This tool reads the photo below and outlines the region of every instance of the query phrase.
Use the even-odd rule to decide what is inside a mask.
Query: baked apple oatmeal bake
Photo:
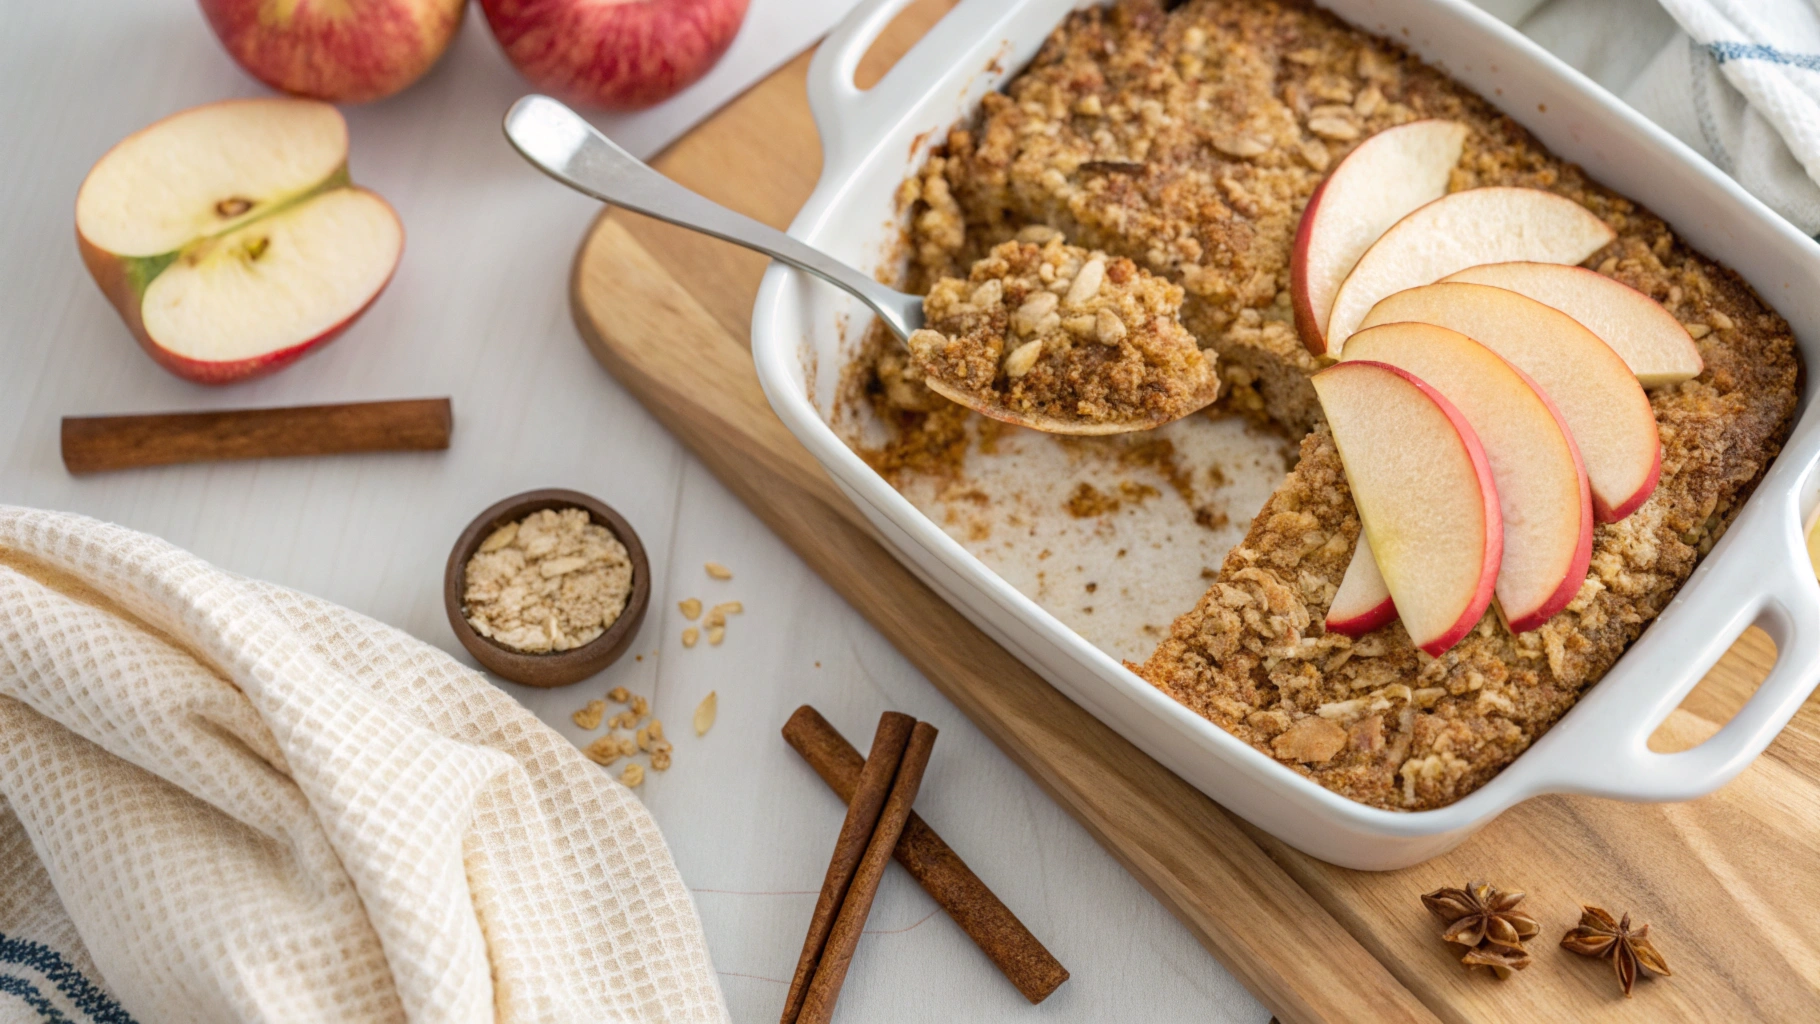
[[[1169,10],[1148,0],[1074,12],[1002,92],[987,96],[972,122],[954,128],[902,190],[910,222],[908,288],[929,295],[930,315],[958,300],[985,312],[936,336],[964,376],[968,330],[1006,336],[1008,318],[1027,314],[1095,359],[1115,358],[1130,340],[1092,311],[1006,304],[1009,285],[993,283],[1045,254],[1168,290],[1135,304],[1177,301],[1186,339],[1161,338],[1183,360],[1202,347],[1217,354],[1220,401],[1198,416],[1242,416],[1300,439],[1299,458],[1189,608],[1134,671],[1182,704],[1327,789],[1372,806],[1413,811],[1447,805],[1484,784],[1558,720],[1663,609],[1737,513],[1791,429],[1800,371],[1790,327],[1733,273],[1687,247],[1663,221],[1554,156],[1490,104],[1395,46],[1295,0],[1193,0]],[[1297,232],[1312,197],[1354,151],[1387,130],[1425,120],[1463,127],[1431,134],[1449,148],[1432,183],[1437,193],[1541,192],[1592,225],[1542,256],[1501,235],[1472,242],[1494,267],[1444,266],[1393,288],[1514,290],[1581,320],[1631,367],[1659,440],[1627,506],[1601,493],[1610,448],[1564,395],[1548,405],[1574,450],[1587,537],[1544,620],[1513,633],[1486,577],[1459,630],[1431,657],[1398,619],[1343,633],[1328,618],[1365,531],[1398,607],[1413,593],[1384,540],[1392,535],[1341,457],[1346,430],[1324,412],[1311,379],[1344,358],[1341,335],[1312,336]],[[863,399],[897,435],[863,454],[888,475],[917,467],[917,453],[971,415],[928,391],[916,356],[874,335],[853,377]],[[1649,298],[1634,322],[1660,317],[1685,351],[1651,365],[1597,295],[1634,292]],[[1442,317],[1427,320],[1483,341],[1541,392],[1526,355]],[[1398,209],[1352,248],[1394,249],[1391,236],[1419,217]],[[1346,267],[1399,263],[1395,254],[1350,251]],[[1528,287],[1535,260],[1602,280],[1587,286],[1545,267]],[[1501,527],[1491,500],[1486,544],[1510,527],[1509,494]],[[997,342],[985,380],[1017,354]],[[1491,476],[1503,479],[1490,436]]]

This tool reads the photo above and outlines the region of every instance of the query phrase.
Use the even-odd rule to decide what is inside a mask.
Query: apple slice
[[[1325,352],[1325,330],[1336,292],[1361,255],[1388,229],[1412,211],[1445,194],[1452,169],[1458,163],[1467,131],[1463,123],[1430,118],[1396,126],[1369,137],[1342,160],[1310,197],[1300,220],[1291,255],[1291,286],[1295,323],[1305,345],[1316,356]]]
[[[1382,362],[1409,371],[1448,399],[1471,424],[1485,451],[1498,492],[1503,532],[1503,556],[1496,583],[1496,597],[1513,634],[1539,627],[1571,601],[1585,579],[1591,552],[1594,521],[1588,478],[1577,449],[1560,414],[1528,377],[1487,347],[1454,330],[1425,323],[1390,323],[1358,331],[1347,342],[1344,359]]]
[[[1685,328],[1661,304],[1636,289],[1584,267],[1532,262],[1505,262],[1472,267],[1446,277],[1442,281],[1484,284],[1515,291],[1568,314],[1601,338],[1623,359],[1646,389],[1670,385],[1696,377],[1704,368],[1698,347]]]
[[[1481,284],[1447,283],[1409,289],[1384,299],[1369,312],[1360,326],[1413,321],[1451,328],[1490,348],[1527,375],[1558,408],[1584,461],[1596,517],[1602,522],[1617,522],[1643,504],[1654,490],[1660,474],[1661,447],[1653,410],[1637,379],[1614,350],[1571,316],[1515,292]]]
[[[348,184],[346,121],[330,104],[292,99],[223,101],[181,112],[130,136],[102,157],[82,184],[76,203],[77,241],[86,266],[148,354],[175,374],[201,383],[223,383],[273,372],[336,335],[364,311],[386,285],[403,249],[402,225],[384,199]]]
[[[1338,356],[1348,336],[1358,328],[1364,315],[1381,299],[1404,289],[1427,284],[1470,266],[1517,260],[1578,264],[1614,239],[1614,231],[1575,201],[1550,193],[1526,188],[1490,187],[1451,193],[1412,212],[1386,231],[1361,257],[1336,294],[1327,329],[1325,354]]]
[[[1311,377],[1331,429],[1376,562],[1413,643],[1438,658],[1471,630],[1490,604],[1501,559],[1502,535],[1498,495],[1484,450],[1468,421],[1443,395],[1408,372],[1383,363],[1360,360],[1337,364]]]
[[[1325,623],[1327,631],[1353,637],[1361,636],[1388,623],[1397,617],[1395,605],[1372,553],[1368,538],[1361,531],[1351,560],[1330,606]]]

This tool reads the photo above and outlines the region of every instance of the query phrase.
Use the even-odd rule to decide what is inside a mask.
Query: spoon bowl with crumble
[[[926,298],[899,292],[789,236],[692,192],[638,161],[557,100],[532,94],[517,101],[505,117],[505,134],[522,156],[549,176],[594,198],[758,251],[839,287],[863,301],[909,350],[911,372],[939,395],[994,419],[1053,434],[1104,435],[1152,429],[1202,409],[1218,396],[1214,353],[1201,350],[1179,321],[1182,288],[1140,269],[1133,261],[1066,244],[1058,231],[1031,232],[1000,245],[970,267],[968,277],[938,280]]]

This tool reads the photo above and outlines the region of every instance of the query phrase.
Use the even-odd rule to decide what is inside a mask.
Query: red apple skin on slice
[[[1354,553],[1329,609],[1325,622],[1327,631],[1351,637],[1359,637],[1389,623],[1397,617],[1395,605],[1371,551],[1368,539],[1362,531],[1356,543]]]
[[[1361,257],[1336,294],[1327,329],[1326,354],[1339,356],[1347,337],[1361,326],[1362,317],[1380,300],[1399,291],[1429,283],[1474,265],[1517,260],[1577,264],[1597,252],[1616,236],[1611,228],[1573,200],[1531,188],[1487,187],[1452,193],[1415,210],[1384,233]]]
[[[1411,320],[1451,328],[1483,344],[1529,376],[1550,399],[1567,424],[1586,467],[1597,521],[1618,522],[1649,500],[1661,475],[1661,446],[1655,417],[1646,394],[1624,361],[1598,337],[1567,314],[1509,290],[1480,284],[1444,283],[1409,289],[1382,300],[1365,318],[1361,327]]]
[[[1412,373],[1448,399],[1471,424],[1485,450],[1499,494],[1503,534],[1503,556],[1496,586],[1497,599],[1512,633],[1525,632],[1542,624],[1572,601],[1586,577],[1592,545],[1594,519],[1587,473],[1563,418],[1544,393],[1526,375],[1485,346],[1453,330],[1424,323],[1391,323],[1360,330],[1348,342],[1344,358],[1384,362]]]
[[[1311,377],[1331,429],[1374,556],[1405,627],[1416,647],[1438,658],[1475,627],[1491,603],[1502,554],[1502,528],[1497,491],[1485,452],[1469,422],[1443,395],[1408,372],[1383,363],[1360,360],[1337,364]]]
[[[1585,267],[1533,262],[1506,262],[1469,268],[1444,278],[1443,283],[1457,282],[1489,285],[1514,291],[1568,314],[1601,338],[1626,362],[1645,389],[1668,386],[1699,376],[1704,366],[1698,347],[1684,326],[1658,302],[1632,287]]]
[[[1325,329],[1335,294],[1352,267],[1376,239],[1406,215],[1445,194],[1452,169],[1458,162],[1466,134],[1466,126],[1450,120],[1428,119],[1388,128],[1363,141],[1325,178],[1304,207],[1291,253],[1291,287],[1295,325],[1304,343],[1315,356],[1326,352]]]

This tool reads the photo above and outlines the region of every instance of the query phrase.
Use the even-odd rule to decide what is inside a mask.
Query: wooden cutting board
[[[1305,857],[1227,813],[1062,696],[924,587],[876,542],[867,524],[771,411],[759,388],[747,348],[749,313],[765,260],[743,250],[621,212],[609,212],[593,225],[573,265],[572,304],[578,327],[596,357],[767,523],[1081,823],[1284,1022],[1464,1021],[1820,1021],[1820,701],[1810,701],[1769,751],[1733,783],[1708,798],[1678,805],[1635,805],[1586,798],[1548,797],[1521,804],[1448,855],[1403,871],[1364,874]],[[782,228],[814,187],[820,151],[803,94],[807,56],[786,66],[665,152],[656,166],[686,186]],[[1504,982],[1462,968],[1418,900],[1420,893],[1475,878],[1531,893],[1524,907],[1543,924],[1532,968]],[[1556,945],[1583,901],[1646,920],[1675,977],[1639,983],[1634,999],[1622,999],[1608,963],[1568,954]],[[1685,749],[1716,731],[1764,676],[1775,655],[1767,637],[1754,631],[1741,640],[1651,741],[1657,749]],[[898,18],[862,66],[860,84],[874,80],[951,2],[923,0]]]

